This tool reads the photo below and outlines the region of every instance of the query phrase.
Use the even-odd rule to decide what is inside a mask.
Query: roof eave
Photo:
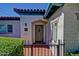
[[[20,9],[14,8],[14,11],[19,14],[22,15],[44,15],[45,13],[45,9],[41,10],[43,9]]]
[[[51,3],[50,3],[48,8],[44,16],[44,18],[48,18],[47,17],[50,12],[52,7],[55,6],[60,8],[60,7],[64,6],[64,3],[53,3],[55,4]],[[52,14],[56,11],[52,10],[55,11],[51,14],[54,15]]]
[[[20,17],[14,17],[6,16],[2,16],[1,15],[0,20],[20,20]]]

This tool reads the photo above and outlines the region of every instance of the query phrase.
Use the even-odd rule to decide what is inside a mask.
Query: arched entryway
[[[33,21],[32,24],[32,42],[35,43],[45,43],[45,38],[46,38],[45,34],[47,34],[45,32],[46,28],[45,30],[46,26],[46,25],[48,21],[46,20],[35,20],[37,21]]]

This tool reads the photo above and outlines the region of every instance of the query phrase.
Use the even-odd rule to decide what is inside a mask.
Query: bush
[[[0,37],[0,56],[19,56],[23,55],[23,40],[19,38],[15,38],[5,37]]]
[[[65,56],[79,56],[79,52],[77,53],[65,53]]]

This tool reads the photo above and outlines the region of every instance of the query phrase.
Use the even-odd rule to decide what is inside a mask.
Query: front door
[[[43,43],[43,25],[35,25],[35,43]]]

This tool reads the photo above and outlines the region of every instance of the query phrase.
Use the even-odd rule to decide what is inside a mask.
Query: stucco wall
[[[44,17],[41,15],[20,15],[21,17],[21,23],[20,21],[21,27],[21,37],[25,39],[26,40],[26,44],[28,44],[28,40],[30,45],[31,44],[33,43],[32,40],[33,42],[32,37],[33,39],[32,34],[32,23],[33,21],[42,19]],[[24,31],[24,28],[28,28],[28,31]],[[25,26],[25,23],[27,23],[27,26]]]
[[[65,4],[62,10],[63,10],[63,11],[65,15],[64,20],[65,18],[64,23],[64,33],[65,47],[65,52],[73,52],[77,50],[78,50],[79,42],[79,37],[78,36],[79,32],[78,28],[79,30],[79,26],[78,23],[79,25],[79,20],[77,20],[77,18],[75,14],[77,11],[78,13],[79,8],[79,4]]]
[[[52,44],[56,44],[58,42],[58,40],[61,40],[61,43],[63,43],[64,37],[63,36],[64,36],[64,13],[62,12],[62,7],[57,10],[49,19],[49,22],[51,27],[50,29],[51,29],[50,35],[52,33],[51,37],[52,37],[52,41],[51,42],[52,42]],[[57,54],[57,47],[54,47],[54,48],[52,47],[52,51],[54,51],[53,53]],[[60,48],[60,55],[63,55],[63,46],[61,46],[61,48]],[[54,28],[54,23],[57,23],[57,30]],[[55,32],[56,31],[56,33]],[[55,35],[55,34],[57,34]],[[55,50],[54,50],[55,49]]]
[[[4,36],[13,37],[20,37],[20,21],[13,20],[9,21],[11,20],[0,20],[0,24],[12,24],[13,26],[13,33],[4,33],[0,34],[0,36]]]
[[[73,52],[79,49],[79,20],[77,20],[77,17],[75,13],[78,12],[79,14],[79,4],[65,4],[63,7],[63,8],[58,9],[50,18],[49,20],[51,23],[56,21],[54,20],[58,20],[58,25],[57,29],[58,27],[57,32],[57,39],[63,39],[65,44],[64,49],[65,52]],[[60,16],[61,13],[63,13],[63,16]]]
[[[64,14],[62,12],[62,7],[58,9],[49,19],[50,26],[54,24],[52,23],[55,23],[57,20],[57,40],[63,40],[63,36],[64,24]],[[52,31],[54,30],[50,28],[51,32]],[[51,35],[51,37],[52,37],[52,36]]]

